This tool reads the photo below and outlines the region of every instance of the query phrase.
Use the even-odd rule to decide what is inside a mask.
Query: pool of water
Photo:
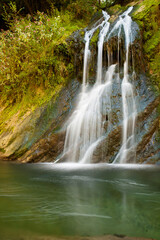
[[[12,239],[20,240],[22,236],[30,236],[30,239],[35,236],[55,236],[59,237],[90,236],[117,235],[125,235],[133,237],[143,237],[147,238],[160,239],[160,166],[138,165],[115,165],[99,164],[95,165],[65,164],[24,164],[0,163],[0,240]]]

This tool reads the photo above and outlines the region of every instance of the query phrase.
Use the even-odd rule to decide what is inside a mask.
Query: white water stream
[[[128,14],[132,11],[132,7],[120,16],[120,17],[113,29],[110,31],[109,15],[103,11],[104,21],[92,29],[86,32],[85,37],[84,63],[83,70],[83,80],[82,89],[79,102],[77,107],[70,118],[67,129],[63,156],[67,156],[67,160],[73,162],[89,163],[92,162],[93,154],[97,147],[106,137],[106,128],[104,128],[104,124],[107,120],[107,125],[109,128],[112,106],[111,107],[112,84],[113,78],[115,74],[116,64],[109,66],[105,76],[104,75],[102,70],[103,62],[103,52],[104,38],[108,35],[108,39],[112,33],[118,29],[118,39],[123,27],[125,35],[126,58],[124,65],[124,77],[121,85],[122,93],[123,129],[123,134],[122,145],[118,154],[114,161],[117,162],[124,163],[128,161],[128,155],[135,150],[135,139],[134,135],[136,112],[136,106],[134,98],[134,94],[132,85],[128,79],[129,46],[131,41],[131,18]],[[97,75],[95,83],[92,88],[89,88],[88,79],[87,80],[89,63],[90,51],[89,49],[90,41],[94,33],[100,27],[98,46],[97,71]],[[119,48],[119,40],[118,42],[118,50]]]
[[[128,14],[132,11],[133,7],[130,7],[129,9],[120,16],[116,26],[114,27],[119,29],[119,35],[122,28],[123,27],[125,35],[125,36],[126,58],[124,64],[124,75],[121,87],[122,95],[122,99],[123,121],[123,133],[122,146],[117,156],[114,161],[115,164],[115,162],[126,163],[132,161],[130,162],[135,162],[135,124],[137,112],[136,107],[133,88],[132,84],[128,81],[129,76],[128,72],[129,58],[129,48],[132,38],[131,26],[132,20],[130,16]]]

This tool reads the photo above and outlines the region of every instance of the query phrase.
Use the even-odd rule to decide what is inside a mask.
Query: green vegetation
[[[12,117],[14,114],[19,113],[20,118],[28,111],[32,111],[43,104],[48,102],[53,97],[56,99],[62,87],[72,78],[74,71],[74,56],[70,46],[65,40],[75,31],[86,27],[92,16],[98,9],[107,7],[107,11],[111,14],[116,14],[125,9],[127,4],[132,1],[113,0],[109,0],[100,4],[100,1],[94,0],[41,0],[37,1],[31,0],[3,0],[0,4],[0,8],[3,18],[9,29],[7,31],[1,30],[0,35],[0,100],[3,107],[0,117],[0,132],[5,129],[4,122]],[[136,5],[133,17],[138,23],[141,28],[143,35],[143,45],[149,71],[152,77],[154,85],[160,87],[160,17],[159,0],[145,0]],[[99,31],[97,30],[92,39],[91,44],[96,44]]]
[[[73,13],[75,13],[75,17],[81,17],[85,18],[91,14],[92,13],[93,15],[94,10],[98,7],[103,7],[109,2],[113,2],[113,0],[109,0],[102,2],[103,1],[93,0],[45,0],[1,0],[0,5],[0,12],[2,12],[5,7],[7,11],[8,10],[8,6],[13,3],[15,3],[17,7],[17,8],[22,10],[22,14],[26,14],[28,13],[33,16],[35,12],[39,11],[47,13],[54,8],[58,10],[58,11],[62,11],[67,10]],[[7,13],[10,14],[10,12]]]
[[[117,15],[123,11],[123,8],[125,11],[125,7],[123,7],[119,4],[115,4],[117,5],[112,6],[107,9],[109,14],[112,15]]]
[[[90,45],[94,45],[96,47],[98,41],[99,33],[99,29],[97,29],[94,33],[92,38],[91,39],[90,43],[92,44]]]
[[[33,16],[29,14],[23,18],[19,16],[20,10],[17,10],[16,4],[11,2],[4,9],[3,17],[10,27],[9,31],[1,31],[0,36],[0,88],[1,100],[6,104],[14,104],[27,98],[27,103],[28,105],[28,100],[34,104],[39,105],[48,100],[48,96],[52,97],[53,94],[59,92],[60,88],[65,84],[73,72],[73,65],[69,47],[65,40],[74,31],[85,26],[86,26],[86,18],[79,20],[84,14],[89,19],[91,8],[85,9],[81,1],[76,1],[68,6],[68,10],[64,12],[60,12],[52,5],[48,14],[39,11]]]
[[[5,131],[5,122],[10,119],[13,115],[18,114],[20,118],[27,112],[33,111],[38,107],[47,102],[52,98],[56,99],[61,89],[73,76],[74,70],[73,66],[74,58],[70,45],[65,41],[74,31],[86,27],[94,11],[96,11],[97,1],[86,0],[84,5],[84,0],[77,0],[70,3],[70,1],[45,1],[48,7],[43,9],[47,12],[33,11],[37,8],[33,3],[32,9],[31,14],[22,14],[24,10],[23,8],[22,1],[17,1],[15,2],[6,0],[4,5],[0,4],[1,10],[3,7],[3,12],[2,16],[9,28],[7,31],[1,30],[0,35],[0,94],[1,106],[3,106],[0,117],[0,132]],[[30,1],[25,1],[26,3]]]
[[[53,17],[49,17],[42,12],[37,12],[37,13],[32,20],[31,14],[24,18],[15,19],[8,31],[1,32],[0,37],[1,44],[0,47],[0,89],[4,102],[9,101],[9,103],[21,101],[28,91],[33,91],[33,97],[35,96],[35,92],[39,87],[43,90],[48,89],[59,89],[66,79],[70,74],[72,70],[71,56],[70,56],[68,47],[65,40],[72,32],[83,26],[82,22],[77,21],[73,23],[70,14],[68,13],[62,15],[60,14]]]
[[[159,0],[145,0],[139,4],[136,9],[136,10],[133,15],[134,18],[138,23],[143,33],[143,39],[144,43],[143,48],[144,46],[144,51],[148,64],[148,68],[153,80],[153,84],[158,87],[160,91],[160,15]]]

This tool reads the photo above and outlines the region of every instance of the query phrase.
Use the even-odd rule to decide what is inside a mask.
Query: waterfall
[[[89,45],[91,39],[94,33],[97,29],[99,26],[98,24],[98,26],[94,28],[89,31],[86,32],[85,35],[84,39],[85,41],[84,59],[83,72],[83,79],[82,92],[86,91],[85,90],[86,85],[87,81],[87,75],[88,63],[90,54]]]
[[[129,52],[129,47],[132,39],[131,30],[131,26],[132,20],[130,16],[128,14],[132,11],[133,7],[131,7],[119,17],[119,20],[116,25],[115,28],[119,28],[119,34],[123,26],[125,36],[126,58],[124,64],[124,76],[122,82],[121,88],[122,94],[122,99],[123,121],[123,125],[122,146],[115,160],[113,161],[116,162],[125,163],[130,161],[133,162],[135,161],[135,126],[136,115],[137,113],[135,100],[134,95],[133,87],[131,83],[129,82],[128,77]]]
[[[106,12],[102,11],[105,19],[104,24],[104,25],[101,30],[99,35],[98,48],[98,53],[97,68],[97,78],[96,82],[97,84],[101,84],[102,80],[102,61],[103,49],[104,39],[109,29],[110,23],[108,21],[110,17]]]
[[[134,135],[136,112],[136,106],[135,104],[133,87],[128,78],[129,47],[131,40],[131,18],[128,14],[132,11],[132,7],[131,7],[119,17],[119,19],[111,31],[110,29],[109,16],[106,12],[102,11],[104,19],[101,24],[97,24],[95,27],[88,31],[86,31],[84,39],[85,41],[84,57],[83,72],[83,82],[79,102],[76,109],[73,113],[69,120],[66,132],[66,135],[63,156],[66,156],[67,161],[75,162],[88,163],[92,162],[94,152],[99,144],[106,138],[106,125],[108,130],[111,123],[112,107],[111,103],[112,91],[112,86],[117,64],[113,64],[108,56],[108,69],[105,75],[102,67],[103,65],[103,46],[105,37],[109,38],[111,34],[118,30],[118,50],[119,48],[119,39],[122,28],[124,29],[125,37],[125,42],[126,52],[124,66],[124,75],[121,86],[122,96],[123,128],[122,146],[114,161],[122,163],[127,162],[128,156],[132,152],[134,152],[135,142]],[[95,84],[91,87],[88,82],[87,75],[88,77],[89,66],[90,50],[89,48],[91,39],[94,33],[98,28],[100,29],[98,45],[97,70],[97,74]],[[117,57],[118,67],[119,69],[119,54]]]

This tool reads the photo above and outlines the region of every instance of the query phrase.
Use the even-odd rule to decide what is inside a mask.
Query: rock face
[[[67,41],[70,44],[74,58],[76,79],[72,80],[60,93],[56,100],[52,99],[49,103],[33,112],[25,115],[23,119],[19,120],[14,115],[14,130],[7,131],[0,135],[0,159],[5,160],[17,160],[21,162],[51,162],[56,160],[63,150],[65,135],[65,126],[64,124],[75,107],[77,97],[80,90],[80,84],[78,80],[82,79],[84,44],[84,31],[76,31]],[[135,22],[132,27],[133,31],[133,35],[132,44],[130,48],[130,57],[129,62],[132,62],[132,66],[134,65],[135,74],[133,83],[135,90],[137,110],[136,129],[136,140],[137,146],[136,155],[137,163],[156,163],[160,160],[159,127],[160,119],[157,110],[160,103],[160,99],[152,89],[150,81],[145,72],[145,62],[142,51],[142,44],[137,24]],[[121,97],[121,93],[118,82],[113,82],[112,105],[112,112],[111,127],[109,131],[106,131],[106,139],[99,145],[94,153],[93,158],[93,163],[102,162],[112,162],[117,154],[119,150],[122,140],[122,112],[120,111],[122,102]],[[103,68],[105,72],[108,65],[108,57],[107,59],[108,49],[112,57],[113,63],[116,63],[117,51],[118,53],[117,39],[116,35],[112,35],[109,40],[105,40],[103,52]],[[94,83],[96,76],[97,52],[97,48],[98,30],[94,35],[90,46],[91,52],[91,56],[89,66],[89,81],[91,85]],[[124,50],[123,46],[124,44],[123,35],[118,43],[121,50],[120,57],[123,63]],[[93,25],[97,19],[97,15],[93,21]],[[98,16],[101,22],[101,15]],[[116,20],[112,24],[114,27]],[[92,24],[88,27],[91,28]]]
[[[0,153],[0,160],[17,160],[19,157],[19,161],[27,162],[42,161],[52,161],[56,158],[58,153],[62,151],[63,147],[63,141],[62,140],[64,135],[63,133],[62,125],[69,115],[73,107],[75,101],[75,97],[79,90],[79,83],[77,80],[73,80],[69,85],[62,89],[59,95],[56,100],[52,99],[48,104],[42,107],[37,109],[33,112],[28,114],[21,119],[18,119],[16,115],[12,120],[9,126],[14,123],[14,127],[13,131],[9,131],[3,132],[0,136],[0,149],[4,149]],[[59,129],[61,129],[61,133],[57,133]],[[59,140],[61,142],[58,144]]]

